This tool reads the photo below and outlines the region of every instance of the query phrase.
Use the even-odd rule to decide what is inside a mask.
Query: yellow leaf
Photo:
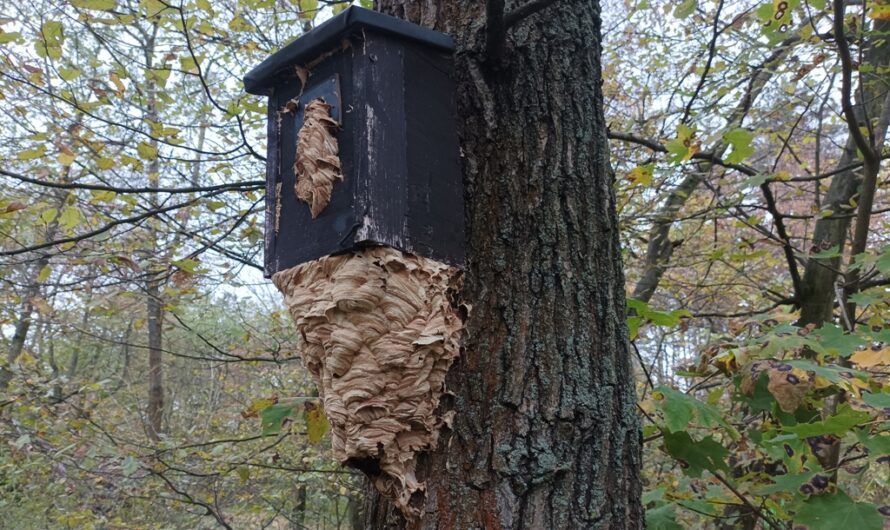
[[[877,350],[871,349],[872,348],[858,351],[852,354],[851,360],[862,368],[870,368],[879,365],[890,365],[890,345]]]
[[[688,149],[685,155],[681,160],[683,162],[690,160],[693,156],[699,152],[701,144],[697,141],[692,141],[688,147]]]
[[[48,265],[42,268],[37,277],[37,282],[42,283],[46,281],[49,277],[52,271],[51,267]]]
[[[44,145],[39,145],[35,147],[35,148],[19,152],[17,155],[18,159],[23,161],[35,159],[41,157],[45,153],[46,149]]]
[[[116,92],[118,96],[122,96],[126,88],[117,73],[113,72],[110,75],[110,79],[114,84],[116,88]]]
[[[310,408],[306,411],[307,437],[311,443],[318,443],[328,431],[330,426],[320,405],[315,405],[314,407]]]
[[[157,149],[149,143],[144,142],[140,142],[137,147],[137,151],[140,157],[147,160],[152,160],[156,158],[158,153]]]
[[[72,153],[67,153],[63,152],[59,154],[58,159],[59,163],[64,166],[70,166],[76,158],[76,155]]]
[[[872,3],[868,16],[873,19],[878,20],[890,20],[890,5],[879,5]]]
[[[22,365],[33,365],[36,361],[34,357],[27,352],[23,352],[16,358],[16,362]]]
[[[646,165],[638,166],[629,172],[627,176],[628,181],[634,186],[647,186],[651,184],[653,175],[653,165],[649,164]]]

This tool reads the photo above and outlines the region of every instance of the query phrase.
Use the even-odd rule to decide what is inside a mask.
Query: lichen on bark
[[[272,280],[285,297],[285,302],[297,326],[299,355],[317,383],[332,430],[334,456],[341,462],[364,471],[382,494],[386,496],[409,518],[418,515],[426,487],[414,474],[419,453],[435,448],[442,425],[450,424],[450,417],[438,411],[447,371],[459,353],[463,321],[455,297],[461,282],[461,270],[438,262],[387,247],[372,247],[340,255],[328,256],[275,274]]]
[[[294,170],[296,175],[295,192],[298,198],[308,204],[313,219],[319,215],[330,201],[334,182],[343,179],[339,157],[339,146],[335,134],[339,127],[338,123],[330,115],[331,106],[319,97],[309,102],[304,109],[304,121],[298,133]]]

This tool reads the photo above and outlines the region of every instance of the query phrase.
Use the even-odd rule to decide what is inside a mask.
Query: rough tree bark
[[[468,0],[378,0],[380,10],[454,35],[458,108],[465,181],[468,258],[464,300],[473,306],[462,356],[447,377],[457,414],[452,433],[441,436],[440,447],[421,462],[418,479],[428,482],[422,518],[409,524],[372,492],[366,507],[365,528],[484,529],[537,529],[642,528],[643,518],[640,496],[641,443],[625,323],[624,283],[600,85],[600,20],[598,3],[586,0],[530,1],[531,10],[509,2],[505,18],[503,0],[487,3]]]

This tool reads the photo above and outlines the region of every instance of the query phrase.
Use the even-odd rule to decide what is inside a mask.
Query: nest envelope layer
[[[460,286],[461,270],[432,260],[386,247],[372,247],[340,255],[328,256],[275,274],[272,280],[282,293],[299,333],[298,344],[302,360],[317,382],[331,426],[335,458],[367,472],[377,488],[408,516],[417,515],[417,504],[411,498],[424,494],[424,486],[415,475],[417,453],[435,448],[445,418],[437,413],[446,373],[459,353],[462,318],[451,300]]]
[[[330,115],[331,107],[320,97],[309,102],[304,109],[304,121],[298,133],[294,170],[296,175],[295,192],[298,198],[309,205],[312,218],[316,218],[330,202],[334,182],[343,179],[339,157],[339,146],[335,135],[340,126]]]

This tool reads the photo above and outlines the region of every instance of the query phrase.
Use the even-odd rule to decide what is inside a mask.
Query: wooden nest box
[[[464,217],[462,176],[455,122],[455,103],[452,61],[453,42],[450,36],[372,11],[352,6],[269,57],[243,78],[248,93],[268,96],[268,140],[265,245],[265,273],[267,277],[302,263],[369,245],[384,245],[456,266],[464,264]]]

